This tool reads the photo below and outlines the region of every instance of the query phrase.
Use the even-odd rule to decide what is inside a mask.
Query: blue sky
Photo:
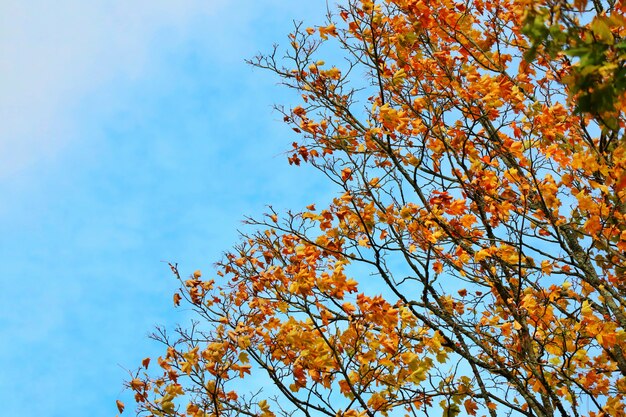
[[[221,253],[234,243],[244,215],[262,214],[266,204],[297,209],[318,199],[325,192],[323,179],[305,168],[289,167],[282,153],[295,138],[271,107],[273,103],[297,103],[293,95],[276,85],[276,77],[243,64],[243,60],[285,41],[294,19],[313,24],[322,22],[326,1],[246,0],[75,0],[39,1],[3,0],[0,4],[0,190],[3,200],[0,205],[0,394],[3,416],[115,416],[115,398],[122,398],[129,406],[125,414],[132,414],[132,404],[121,388],[127,369],[136,367],[144,356],[159,354],[162,349],[145,337],[156,324],[171,325],[188,320],[184,311],[173,310],[171,297],[176,285],[165,262],[177,262],[186,274],[198,268],[208,272]]]

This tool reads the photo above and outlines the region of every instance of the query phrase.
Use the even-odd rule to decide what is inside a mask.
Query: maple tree
[[[301,104],[282,112],[300,138],[288,156],[292,165],[309,164],[321,171],[339,192],[323,209],[312,205],[297,213],[270,212],[259,220],[248,220],[256,228],[218,264],[215,279],[206,279],[198,270],[186,279],[171,265],[182,285],[173,302],[192,307],[197,321],[170,334],[161,328],[154,335],[167,349],[150,369],[148,358],[127,383],[135,394],[138,414],[160,416],[388,416],[626,416],[626,142],[624,135],[626,34],[625,5],[619,1],[502,0],[351,0],[330,13],[327,24],[309,29],[297,24],[284,59],[275,52],[252,62],[277,74],[285,85],[301,93]],[[321,61],[340,55],[335,65]]]

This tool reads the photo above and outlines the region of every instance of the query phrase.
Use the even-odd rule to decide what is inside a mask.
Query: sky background
[[[275,103],[296,104],[295,96],[278,85],[274,75],[248,66],[243,62],[260,51],[270,51],[273,43],[285,44],[294,19],[312,25],[323,22],[326,1],[248,0],[68,0],[46,1],[0,0],[0,284],[0,414],[7,416],[115,416],[115,399],[127,402],[126,416],[134,413],[129,393],[121,389],[128,370],[136,368],[143,357],[161,354],[162,348],[145,337],[154,326],[187,322],[186,312],[172,309],[172,295],[176,287],[166,262],[177,262],[184,275],[201,268],[208,275],[221,253],[235,243],[244,215],[261,215],[269,203],[280,209],[298,209],[325,194],[323,179],[305,168],[289,167],[283,154],[295,137],[271,106]]]

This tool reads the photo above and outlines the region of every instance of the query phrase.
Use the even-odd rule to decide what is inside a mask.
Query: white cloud
[[[68,144],[75,123],[72,119],[73,108],[91,91],[118,77],[139,78],[150,63],[151,49],[156,38],[165,30],[184,35],[191,23],[215,14],[224,4],[224,0],[139,0],[91,1],[77,0],[41,1],[3,0],[0,4],[0,72],[2,76],[0,97],[0,180],[22,173],[29,165],[52,159],[57,152]]]

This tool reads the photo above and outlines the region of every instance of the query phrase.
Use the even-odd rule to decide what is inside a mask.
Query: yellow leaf
[[[610,45],[614,44],[614,38],[609,27],[605,21],[606,17],[600,16],[596,16],[591,24],[591,29],[596,38],[597,38],[604,43]]]

